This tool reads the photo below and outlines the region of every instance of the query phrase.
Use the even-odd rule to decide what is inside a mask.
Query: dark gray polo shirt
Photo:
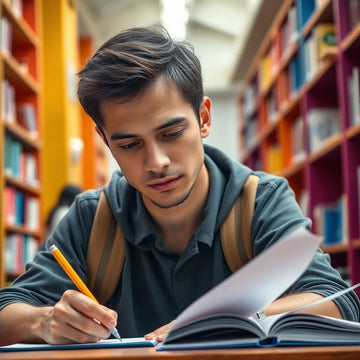
[[[118,312],[118,330],[123,337],[141,336],[173,320],[178,314],[199,297],[231,274],[223,254],[220,238],[220,227],[251,171],[246,167],[230,159],[220,151],[205,145],[205,162],[210,175],[210,189],[201,224],[192,237],[185,251],[180,255],[167,250],[164,246],[143,204],[140,194],[130,186],[120,172],[115,172],[106,190],[113,211],[125,235],[126,256],[120,281],[113,295],[107,305]],[[256,172],[260,179],[257,191],[252,229],[255,255],[292,230],[301,225],[310,226],[310,221],[303,216],[285,179],[273,176],[260,172]],[[25,302],[37,305],[52,305],[58,301],[65,290],[75,287],[47,250],[38,253],[33,262],[28,265],[26,273],[17,279],[13,287],[0,290],[0,309],[13,302]],[[96,190],[87,192],[79,196],[69,212],[63,219],[47,243],[47,248],[54,243],[60,248],[82,278],[86,281],[86,256],[89,236],[100,192]],[[286,293],[311,292],[328,295],[347,286],[329,263],[329,258],[319,250],[309,268]],[[359,320],[359,301],[354,293],[349,293],[336,301],[345,319]]]

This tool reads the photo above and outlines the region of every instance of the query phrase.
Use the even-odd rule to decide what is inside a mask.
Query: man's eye
[[[180,136],[181,136],[184,131],[184,129],[181,129],[173,132],[169,132],[164,134],[163,137],[168,138],[176,138]]]
[[[136,146],[137,146],[139,142],[132,142],[130,143],[125,144],[121,145],[120,146],[121,150],[127,151],[132,149]]]

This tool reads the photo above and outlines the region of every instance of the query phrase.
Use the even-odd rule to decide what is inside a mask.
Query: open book
[[[253,346],[266,346],[304,344],[360,344],[360,324],[328,317],[295,313],[299,309],[278,315],[271,316],[258,321],[251,316],[276,299],[297,280],[309,265],[318,247],[322,241],[322,237],[314,235],[304,228],[300,227],[274,244],[224,281],[197,300],[180,314],[174,322],[166,339],[158,346],[158,350]],[[315,303],[327,301],[341,295],[351,289],[347,289]],[[300,308],[304,309],[316,303]]]

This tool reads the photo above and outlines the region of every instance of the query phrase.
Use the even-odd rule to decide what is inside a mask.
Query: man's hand
[[[144,336],[146,340],[156,340],[160,342],[162,342],[165,338],[166,336],[169,332],[170,328],[174,321],[171,322]]]
[[[117,313],[101,305],[97,304],[86,296],[77,291],[71,290],[67,290],[63,295],[61,299],[51,310],[45,320],[44,329],[45,329],[44,338],[47,343],[56,344],[61,344],[69,342],[75,342],[79,343],[90,342],[95,342],[110,336],[110,331],[106,328],[115,326],[117,321]]]
[[[117,320],[117,313],[95,302],[79,292],[72,290],[67,290],[63,295],[59,302],[52,307],[36,307],[28,304],[18,303],[11,304],[4,308],[0,313],[0,328],[6,329],[6,332],[0,331],[1,344],[20,342],[45,342],[51,344],[82,343],[87,342],[95,342],[110,336],[109,327],[115,327]]]

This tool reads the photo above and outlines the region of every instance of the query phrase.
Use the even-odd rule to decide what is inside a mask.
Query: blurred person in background
[[[57,202],[50,211],[46,220],[45,227],[45,233],[43,239],[43,243],[47,240],[49,236],[51,236],[54,230],[59,222],[65,215],[74,201],[77,195],[83,191],[82,188],[76,185],[69,184],[69,185],[64,186],[59,195]]]

